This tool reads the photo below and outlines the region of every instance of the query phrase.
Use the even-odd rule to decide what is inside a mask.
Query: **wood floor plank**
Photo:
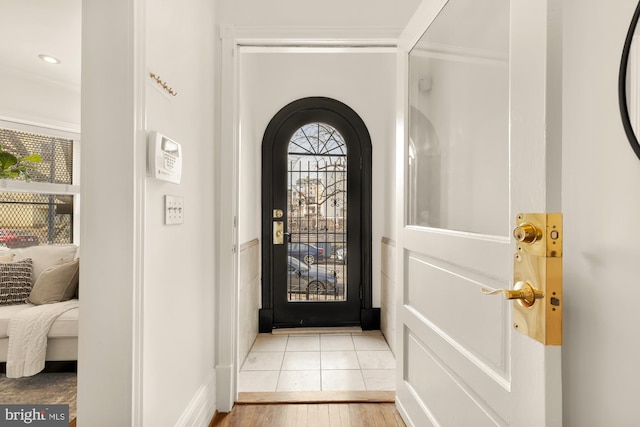
[[[298,410],[297,412],[296,423],[297,426],[307,426],[308,424],[308,405],[304,404],[297,404]]]
[[[329,424],[329,405],[327,404],[318,404],[319,410],[319,414],[318,418],[322,426],[325,427]]]
[[[352,425],[355,427],[370,427],[374,425],[374,422],[370,412],[367,409],[367,404],[359,403],[349,403],[350,413],[350,417],[352,421]]]
[[[308,406],[308,416],[307,427],[323,427],[325,426],[320,426],[317,421],[318,421],[319,409],[317,404],[313,404]]]
[[[285,419],[284,426],[287,427],[298,427],[296,426],[297,416],[297,409],[298,409],[296,405],[292,405],[288,404],[286,405],[282,405],[286,407],[285,412]]]
[[[263,410],[254,412],[254,416],[252,420],[252,424],[247,425],[270,427],[279,425],[277,421],[278,413],[281,408],[281,405],[266,405]]]
[[[339,410],[341,422],[341,425],[345,427],[350,427],[352,426],[350,414],[349,405],[347,404],[338,404],[339,406]]]
[[[329,420],[328,426],[331,427],[344,427],[341,421],[340,414],[340,405],[338,404],[328,404]]]
[[[225,423],[224,425],[226,426],[241,425],[240,423],[240,419],[245,409],[243,407],[236,405],[235,404],[228,416],[224,419]]]
[[[275,409],[274,415],[272,420],[273,422],[272,426],[283,427],[285,424],[285,420],[287,405],[281,404],[283,405],[273,405]]]
[[[379,405],[368,405],[369,412],[370,412],[373,419],[373,426],[378,427],[388,427],[383,410],[383,404]]]
[[[243,426],[258,427],[363,427],[406,427],[399,414],[394,404],[382,403],[345,403],[293,404],[253,404],[235,405],[232,411],[228,414],[216,414],[209,427]]]
[[[329,425],[329,421],[328,404],[314,404],[308,406],[308,427],[325,427]]]
[[[397,425],[402,427],[406,427],[406,425],[400,414],[395,407],[395,404],[393,409],[394,411],[394,416],[396,420]]]
[[[242,418],[241,416],[242,423],[237,425],[255,426],[255,418],[259,418],[256,415],[257,412],[263,412],[258,410],[255,406],[248,406],[244,407],[237,408],[242,410]]]
[[[230,416],[230,413],[220,413],[216,411],[208,427],[227,427],[229,422],[225,419]]]
[[[402,421],[395,407],[395,405],[391,404],[379,405],[383,415],[386,426],[392,426],[405,427],[405,425]],[[397,421],[400,420],[400,423]]]

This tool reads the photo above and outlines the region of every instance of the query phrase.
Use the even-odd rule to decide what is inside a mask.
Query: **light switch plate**
[[[165,195],[165,224],[168,225],[182,224],[184,221],[183,213],[184,215],[184,201],[182,197],[180,197]]]

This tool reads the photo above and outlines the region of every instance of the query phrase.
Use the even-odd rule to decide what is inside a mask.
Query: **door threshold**
[[[310,404],[317,403],[395,403],[395,391],[297,391],[295,392],[239,392],[236,404],[285,404],[306,403]]]
[[[333,334],[356,333],[362,333],[362,328],[357,326],[351,327],[311,327],[289,328],[277,328],[272,330],[272,335],[294,335],[317,334]]]

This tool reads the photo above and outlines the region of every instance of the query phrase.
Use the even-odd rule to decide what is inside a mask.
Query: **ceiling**
[[[30,76],[64,84],[80,87],[81,55],[81,0],[0,0],[0,67],[11,71],[24,73]],[[38,58],[39,53],[50,55],[62,60],[61,64],[49,64]]]

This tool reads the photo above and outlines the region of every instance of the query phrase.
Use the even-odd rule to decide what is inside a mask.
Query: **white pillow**
[[[63,264],[74,260],[78,248],[76,245],[68,244],[66,245],[48,245],[34,246],[12,250],[15,255],[14,262],[29,258],[33,260],[32,283],[34,285],[36,281],[45,270],[53,266]]]

